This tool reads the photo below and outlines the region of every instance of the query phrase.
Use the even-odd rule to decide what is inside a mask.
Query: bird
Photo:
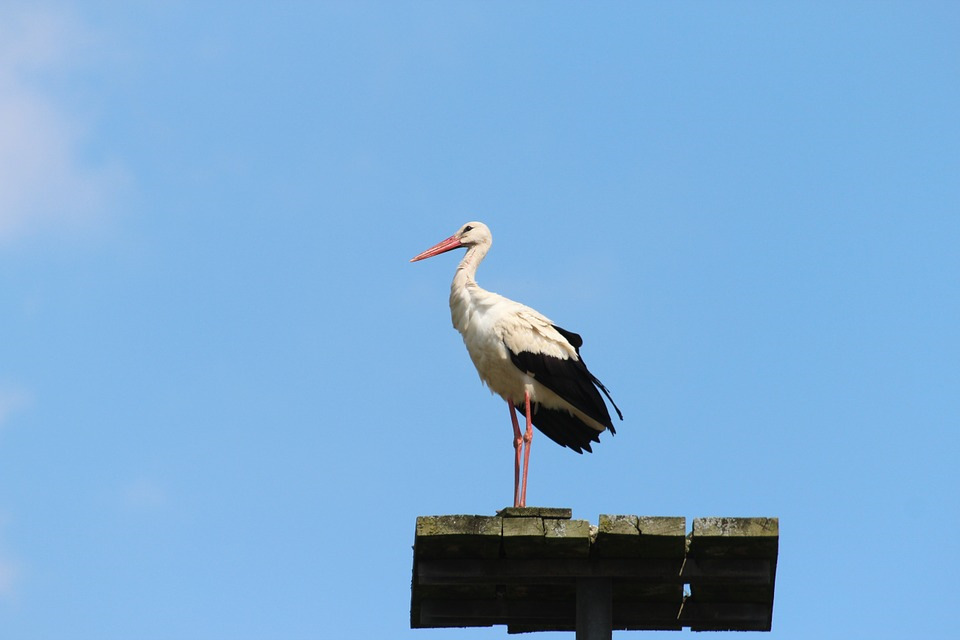
[[[464,224],[455,234],[422,252],[409,261],[416,262],[464,247],[466,251],[456,270],[451,286],[449,301],[453,325],[459,332],[482,381],[489,389],[507,402],[513,427],[514,469],[513,507],[525,507],[530,451],[534,426],[551,440],[578,453],[592,452],[591,442],[600,443],[599,434],[608,429],[612,435],[616,433],[612,419],[600,392],[604,394],[622,422],[623,414],[614,402],[608,390],[587,368],[580,353],[583,341],[580,335],[562,328],[534,309],[482,288],[476,282],[476,271],[492,245],[492,235],[486,224],[475,221]],[[521,434],[517,412],[525,417],[527,429]],[[521,455],[524,468],[521,482]]]

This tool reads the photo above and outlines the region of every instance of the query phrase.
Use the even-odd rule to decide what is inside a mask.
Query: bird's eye
[[[463,229],[464,234],[465,233],[470,231],[474,228],[472,226],[468,225]]]

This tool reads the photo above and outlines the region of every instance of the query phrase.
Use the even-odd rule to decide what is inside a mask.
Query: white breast
[[[527,391],[535,403],[544,390],[534,380],[516,367],[511,360],[509,351],[520,352],[542,353],[560,358],[577,358],[575,350],[564,340],[545,317],[526,306],[482,289],[474,282],[455,283],[451,289],[450,304],[454,327],[460,332],[470,356],[483,382],[493,391],[509,402],[516,403]]]

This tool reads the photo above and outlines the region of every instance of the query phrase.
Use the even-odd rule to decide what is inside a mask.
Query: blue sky
[[[956,598],[960,397],[960,10],[949,2],[659,3],[120,3],[6,2],[0,12],[0,630],[9,639],[411,637],[499,638],[504,628],[457,631],[408,630],[411,547],[417,514],[494,513],[512,498],[511,429],[504,404],[482,388],[449,317],[446,294],[458,255],[410,265],[408,259],[475,218],[492,227],[495,245],[478,275],[483,286],[531,305],[584,338],[583,356],[625,412],[618,433],[582,457],[535,437],[527,503],[570,508],[595,523],[599,514],[778,516],[782,527],[773,638],[948,637]]]

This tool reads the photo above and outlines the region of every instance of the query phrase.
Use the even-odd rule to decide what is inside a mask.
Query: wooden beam
[[[513,558],[491,559],[440,559],[420,560],[417,565],[418,584],[464,584],[494,582],[505,584],[535,581],[545,581],[554,583],[571,582],[582,577],[617,578],[660,583],[683,584],[690,581],[680,575],[682,560],[657,559],[567,558],[541,559]]]

